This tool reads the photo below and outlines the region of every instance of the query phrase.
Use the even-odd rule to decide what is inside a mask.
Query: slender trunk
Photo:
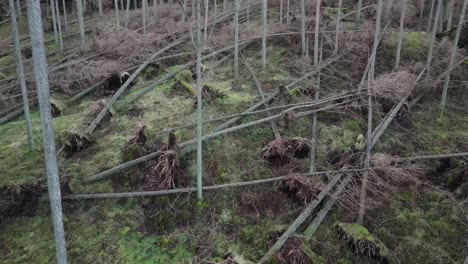
[[[123,0],[120,0],[120,4],[119,9],[124,10]]]
[[[86,0],[82,0],[83,4],[83,11],[85,14],[87,7],[87,1]]]
[[[114,0],[115,10],[116,22],[117,30],[120,30],[119,12],[118,5],[118,0]]]
[[[395,67],[396,71],[399,67],[400,63],[401,50],[403,38],[404,30],[404,26],[406,13],[407,7],[407,1],[409,0],[403,0],[402,7],[402,11],[400,19],[400,27],[398,40],[396,56]]]
[[[157,18],[158,8],[158,0],[153,0],[153,10],[154,20],[158,19]],[[186,3],[187,0],[185,0]]]
[[[205,8],[204,25],[204,34],[203,41],[205,50],[207,46],[207,37],[208,27],[209,9],[209,0],[205,0]]]
[[[28,138],[28,142],[30,150],[33,151],[35,148],[31,123],[30,117],[29,104],[28,93],[25,80],[24,72],[24,68],[22,60],[21,47],[20,43],[17,23],[16,19],[16,15],[13,0],[9,0],[10,11],[12,30],[13,37],[15,45],[15,56],[17,67],[17,73],[22,94],[24,114],[25,116],[26,129]]]
[[[263,23],[262,34],[262,69],[265,70],[266,68],[266,45],[267,25],[267,0],[262,0],[262,19]]]
[[[227,7],[227,0],[223,0],[223,11],[225,14]]]
[[[286,7],[286,19],[288,25],[290,22],[290,0],[287,0]]]
[[[234,61],[234,72],[235,80],[237,81],[239,77],[239,15],[240,5],[239,0],[234,0],[235,8],[234,24],[235,26],[235,42]]]
[[[202,78],[201,63],[202,43],[201,28],[201,0],[197,0],[196,8],[197,38],[196,51],[197,55],[196,70],[197,78],[196,82],[197,90],[197,198],[199,201],[203,201],[202,189],[203,185],[202,180],[203,173],[202,146],[202,142],[203,130],[202,123],[203,119],[202,112]]]
[[[59,0],[55,0],[56,15],[56,19],[57,23],[58,33],[59,41],[60,51],[63,52],[63,38],[61,26],[60,12],[59,7],[59,3],[58,5]]]
[[[16,0],[17,10],[17,12],[18,20],[21,21],[22,14],[21,10],[22,11],[21,9],[20,0]]]
[[[387,21],[389,21],[390,15],[392,11],[394,3],[394,0],[388,0],[388,5],[386,7],[386,11],[384,20]]]
[[[57,23],[56,18],[55,5],[55,1],[57,0],[50,0],[50,6],[52,17],[53,29],[54,35],[54,39],[56,44],[59,44],[58,35]]]
[[[283,0],[280,0],[280,18],[279,20],[280,24],[283,24]]]
[[[356,19],[356,23],[358,24],[360,23],[360,19],[362,6],[362,0],[358,0],[357,8]]]
[[[431,25],[433,14],[435,4],[436,0],[432,0],[430,10],[429,16],[427,24],[427,33],[431,32]]]
[[[431,77],[430,76],[430,69],[433,57],[433,52],[435,44],[436,38],[437,26],[439,21],[438,21],[440,16],[441,8],[443,0],[437,0],[438,2],[433,26],[431,35],[430,36],[429,47],[429,51],[428,53],[426,66],[427,68],[427,78]]]
[[[338,54],[339,48],[339,41],[341,33],[340,31],[341,29],[340,25],[341,21],[342,5],[342,1],[344,0],[339,0],[337,18],[336,17],[335,42],[335,46],[333,54],[335,55]]]
[[[196,16],[196,2],[194,2],[199,0],[192,0],[192,20],[197,19],[195,18]]]
[[[439,16],[439,23],[437,24],[437,28],[438,32],[442,32],[443,30],[443,25],[444,17],[443,19],[444,9],[444,5],[442,2],[442,4]]]
[[[102,0],[98,0],[98,4],[99,14],[101,17],[103,14]]]
[[[186,10],[187,6],[187,0],[184,0],[183,3],[183,10]],[[182,15],[182,23],[185,23],[186,19],[186,16],[184,15]],[[157,0],[153,0],[155,1]]]
[[[423,30],[422,29],[423,18],[425,5],[426,0],[421,0],[421,5],[419,21],[420,25],[419,23],[419,31]]]
[[[372,89],[371,85],[374,78],[375,72],[376,56],[374,56],[372,60],[371,66],[368,75],[368,117],[367,138],[366,149],[365,168],[368,169],[370,166],[370,159],[372,139],[372,118],[373,120],[372,111]],[[357,223],[362,225],[364,219],[366,198],[367,194],[368,174],[368,170],[366,170],[364,172],[361,189],[360,202],[360,206],[358,216]],[[376,54],[379,41],[380,30],[381,22],[383,0],[378,0],[377,10],[376,25],[374,39],[373,50],[373,54]]]
[[[125,24],[125,28],[129,29],[128,28],[129,20],[130,19],[129,14],[130,4],[130,0],[127,0],[126,3],[127,4],[126,7],[126,13]]]
[[[321,1],[316,1],[315,27],[314,42],[314,64],[315,68],[319,69],[319,39],[320,17],[320,5]],[[312,136],[312,140],[310,156],[309,172],[311,173],[315,172],[316,166],[316,157],[317,135],[317,113],[313,113]],[[315,101],[319,101],[320,78],[320,71],[316,77],[316,85],[317,89],[315,93]]]
[[[33,58],[34,74],[38,96],[42,127],[43,140],[47,177],[48,189],[53,221],[54,233],[56,248],[56,258],[58,264],[66,264],[67,260],[65,238],[62,217],[61,194],[59,179],[53,128],[50,101],[47,66],[44,43],[43,30],[41,18],[40,0],[27,0],[27,12]]]
[[[448,31],[450,30],[452,26],[453,14],[454,0],[450,0],[450,1],[447,7],[447,25],[446,30]]]
[[[142,0],[142,19],[143,33],[145,37],[147,32],[146,23],[146,14],[147,0]]]
[[[77,13],[78,17],[80,34],[81,44],[81,48],[84,48],[86,43],[85,39],[84,28],[83,15],[82,2],[79,0],[76,1],[77,5]]]
[[[247,14],[246,13],[247,17],[247,22],[250,23],[250,0],[247,0],[247,8],[246,12]]]
[[[65,0],[62,0],[62,3],[64,15],[64,22],[65,32],[68,32],[68,25],[67,12]]]
[[[305,25],[306,19],[305,0],[301,0],[301,33],[302,47],[302,51],[303,55],[306,55],[306,34],[305,29],[306,29]]]
[[[460,39],[461,32],[463,25],[467,8],[468,2],[468,0],[464,0],[462,9],[461,11],[458,25],[455,38],[451,52],[451,55],[448,69],[452,68],[453,64],[454,64],[457,52],[459,39]],[[443,91],[441,101],[441,111],[440,118],[444,117],[443,116],[446,103],[446,99],[450,81],[450,73],[449,73],[444,83]]]

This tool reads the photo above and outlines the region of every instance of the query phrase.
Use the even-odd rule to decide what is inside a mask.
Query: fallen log
[[[276,252],[282,248],[285,243],[296,231],[306,220],[327,195],[329,195],[331,191],[339,181],[342,178],[343,174],[339,173],[333,178],[331,180],[314,200],[310,203],[306,207],[303,211],[275,243],[267,252],[258,262],[258,264],[266,263]],[[343,181],[343,185],[351,178],[351,175],[348,175]]]

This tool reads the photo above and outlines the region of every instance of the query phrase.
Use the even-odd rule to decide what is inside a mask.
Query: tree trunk
[[[262,34],[262,69],[265,70],[266,68],[266,45],[267,25],[267,0],[262,0],[262,19],[263,23]]]
[[[142,0],[142,19],[143,33],[145,37],[147,32],[146,23],[146,14],[147,0]]]
[[[427,33],[429,34],[431,31],[431,23],[432,21],[434,8],[436,0],[432,0],[430,10],[429,16],[427,24]]]
[[[50,6],[52,17],[53,29],[54,35],[54,39],[56,44],[59,44],[58,35],[57,23],[56,18],[55,5],[55,1],[57,0],[50,0]]]
[[[337,18],[336,17],[335,41],[335,45],[333,54],[335,55],[338,54],[339,48],[339,41],[341,33],[340,31],[341,29],[340,25],[341,21],[342,9],[342,1],[344,0],[339,0]]]
[[[98,4],[99,14],[101,17],[103,14],[102,0],[98,0]],[[129,1],[131,0],[127,0]]]
[[[439,21],[442,4],[443,0],[437,0],[438,2],[433,26],[432,31],[430,35],[429,46],[429,51],[428,53],[426,66],[427,68],[427,78],[431,77],[430,76],[430,69],[433,57],[433,52],[436,40],[437,26]]]
[[[461,32],[463,25],[467,8],[468,2],[468,0],[464,0],[462,9],[460,15],[459,21],[455,38],[451,52],[450,63],[449,61],[449,66],[448,68],[450,69],[454,63],[456,56],[458,47],[458,43],[460,38]],[[446,99],[450,81],[450,73],[449,73],[444,83],[443,91],[441,101],[441,111],[440,118],[444,117],[443,116],[446,103]]]
[[[247,0],[247,8],[246,12],[247,14],[246,13],[247,19],[247,23],[250,23],[250,0]]]
[[[407,1],[409,0],[403,0],[402,7],[402,11],[400,19],[400,25],[398,41],[397,48],[395,66],[395,70],[398,70],[400,63],[401,50],[403,38],[404,30],[404,26],[406,13],[407,7]]]
[[[22,13],[20,2],[20,0],[16,0],[17,10],[17,12],[18,20],[21,21]]]
[[[234,20],[234,38],[235,36],[234,45],[234,78],[237,82],[238,81],[239,77],[239,11],[240,7],[239,0],[234,0],[235,9]]]
[[[58,30],[59,42],[60,51],[63,52],[63,38],[61,26],[61,22],[59,6],[58,2],[61,0],[55,0],[56,16],[57,26]]]
[[[65,0],[62,0],[62,3],[64,15],[64,22],[65,32],[68,32],[68,25],[67,12]]]
[[[366,150],[365,167],[367,170],[370,166],[370,160],[372,140],[372,122],[373,118],[372,113],[372,89],[371,84],[374,79],[375,72],[376,56],[373,57],[368,77],[368,118],[367,137]],[[364,172],[361,189],[360,202],[360,206],[358,216],[357,223],[362,225],[363,223],[365,211],[365,206],[367,194],[368,175],[369,171],[365,170]],[[378,0],[377,11],[376,24],[375,33],[374,37],[373,54],[376,54],[379,40],[381,21],[382,12],[383,0]]]
[[[423,30],[422,29],[423,18],[425,5],[426,0],[421,0],[421,7],[419,21],[420,19],[419,24],[420,22],[419,27],[419,31]]]
[[[115,10],[116,22],[117,30],[120,30],[119,12],[118,5],[118,0],[114,0]]]
[[[201,66],[202,62],[201,57],[202,50],[201,35],[201,0],[197,0],[196,12],[197,28],[197,34],[196,51],[197,55],[196,68],[197,81],[196,79],[197,95],[197,199],[202,202],[203,198],[202,191],[203,184],[202,180],[203,174],[202,145],[202,141],[203,131],[202,123],[203,119],[202,112],[202,104],[203,106],[202,97],[202,75]]]
[[[56,246],[56,255],[57,263],[62,264],[67,264],[67,259],[64,230],[62,218],[61,195],[56,154],[54,135],[51,112],[49,88],[47,66],[44,43],[43,30],[41,18],[40,0],[27,0],[27,12],[33,58],[34,74],[38,96],[42,127],[43,140],[47,177],[48,189],[52,214],[55,240]]]
[[[79,25],[80,34],[81,44],[81,48],[84,48],[86,44],[84,31],[83,12],[82,4],[81,0],[78,0],[76,1],[77,5],[77,13]]]
[[[301,34],[302,48],[302,52],[305,57],[306,53],[306,31],[305,33],[306,25],[305,27],[306,21],[306,15],[305,4],[305,0],[301,0]]]
[[[25,116],[26,129],[28,138],[28,142],[30,150],[33,151],[35,147],[30,117],[29,104],[28,93],[25,80],[24,73],[24,68],[22,60],[21,47],[18,30],[15,11],[14,4],[13,0],[9,0],[11,21],[12,27],[12,32],[15,45],[15,56],[17,67],[17,73],[22,94],[24,114]]]
[[[360,23],[360,19],[362,6],[362,0],[358,0],[357,8],[356,19],[356,23],[358,24]]]
[[[187,0],[183,0],[183,10],[186,10],[187,8]],[[182,17],[182,23],[185,23],[186,19],[185,13]],[[157,0],[153,0],[155,1]]]
[[[290,0],[287,0],[286,7],[286,21],[288,25],[290,22]]]
[[[279,20],[280,24],[283,24],[283,0],[280,0],[280,16]]]
[[[125,24],[125,28],[129,29],[128,28],[129,20],[130,19],[129,14],[130,4],[130,0],[127,0],[126,3],[127,4],[126,7],[126,13]]]
[[[453,14],[454,0],[450,0],[448,5],[447,8],[447,25],[446,30],[448,31],[450,30],[452,26]]]
[[[205,50],[207,47],[207,39],[208,27],[209,9],[209,0],[205,0],[205,8],[204,25],[204,34],[203,41]]]

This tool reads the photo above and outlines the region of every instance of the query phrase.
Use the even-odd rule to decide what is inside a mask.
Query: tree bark
[[[283,0],[280,0],[280,16],[279,20],[280,24],[283,24]]]
[[[147,0],[142,0],[142,16],[143,32],[144,36],[146,36],[147,30],[146,23],[146,19],[147,15],[146,14]]]
[[[197,55],[196,68],[197,81],[196,79],[197,97],[197,199],[202,202],[203,196],[202,192],[203,182],[202,180],[203,176],[202,143],[203,131],[202,121],[203,119],[202,112],[202,107],[203,103],[202,98],[202,88],[201,53],[202,49],[201,36],[201,0],[197,0],[196,14],[197,26],[197,38],[196,51]]]
[[[430,10],[429,16],[427,24],[427,33],[429,34],[431,30],[431,24],[433,16],[434,9],[435,3],[438,0],[432,0]]]
[[[17,73],[21,90],[23,102],[23,112],[24,110],[26,128],[28,139],[28,144],[31,151],[33,151],[35,147],[33,136],[32,127],[30,117],[28,93],[25,80],[24,72],[24,68],[23,64],[19,38],[18,28],[16,18],[15,8],[13,0],[9,0],[10,12],[12,27],[12,32],[15,45],[15,56],[17,67]]]
[[[357,8],[356,19],[356,23],[358,24],[360,23],[360,19],[362,6],[362,0],[358,0]]]
[[[187,6],[187,0],[183,0],[183,10],[186,10]],[[186,19],[186,17],[184,14],[182,17],[182,23],[185,23]],[[155,1],[157,0],[153,0]]]
[[[154,19],[156,22],[158,10],[158,0],[153,0],[153,9]],[[187,0],[185,0],[186,3]]]
[[[406,18],[407,2],[409,0],[403,0],[402,5],[402,11],[400,19],[400,24],[398,41],[397,48],[395,65],[395,69],[398,70],[400,63],[401,50],[402,46],[404,30],[405,16]]]
[[[51,111],[49,88],[43,33],[40,4],[40,0],[27,0],[27,12],[33,58],[34,74],[38,94],[42,128],[43,139],[49,196],[52,214],[56,247],[56,255],[57,263],[62,264],[67,264],[66,245],[62,217],[61,194],[59,179],[54,136]]]
[[[446,30],[448,31],[450,30],[452,26],[453,14],[454,0],[449,0],[449,2],[447,8],[447,25]]]
[[[76,0],[77,8],[77,13],[79,25],[80,34],[81,44],[81,48],[85,48],[86,43],[84,30],[83,13],[82,3],[81,0]]]
[[[419,31],[423,30],[422,29],[423,18],[425,5],[426,0],[421,0],[421,7],[419,21]]]
[[[460,39],[461,32],[463,25],[467,8],[468,2],[468,0],[464,0],[462,9],[460,15],[459,21],[455,38],[451,52],[450,62],[449,63],[449,67],[447,68],[451,68],[454,64],[457,52],[459,39]],[[446,105],[446,101],[450,80],[450,73],[449,73],[446,78],[444,84],[441,101],[441,111],[440,118],[442,118],[444,113],[444,110]]]
[[[204,22],[204,29],[203,44],[205,50],[207,47],[207,39],[208,27],[209,9],[209,0],[205,0],[205,6],[204,4],[205,9]]]
[[[130,4],[130,0],[127,0],[126,13],[125,24],[125,28],[129,29],[128,28],[129,20],[130,19],[129,14]]]
[[[302,48],[302,52],[305,57],[306,55],[306,48],[307,50],[306,43],[306,25],[305,27],[306,21],[306,15],[305,4],[305,0],[301,0],[301,34]]]
[[[103,14],[102,0],[98,0],[98,6],[99,12],[99,16],[102,16]],[[127,0],[129,1],[131,0]]]
[[[285,0],[287,1],[286,6],[286,20],[287,24],[290,24],[290,0]]]

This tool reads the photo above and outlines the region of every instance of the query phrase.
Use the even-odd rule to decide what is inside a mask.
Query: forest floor
[[[198,204],[194,193],[152,197],[63,201],[63,207],[69,263],[242,263],[257,262],[307,205],[295,192],[287,191],[282,182],[204,192],[204,201]],[[75,104],[67,104],[68,94],[55,89],[52,96],[58,105],[67,105],[53,121],[57,146],[63,195],[139,191],[144,190],[149,164],[133,167],[102,181],[87,184],[86,178],[158,149],[168,141],[168,134],[159,132],[169,128],[197,122],[195,99],[190,87],[196,86],[190,72],[185,71],[156,87],[140,99],[127,105],[127,101],[149,84],[187,62],[184,58],[149,65],[111,110],[113,116],[100,125],[91,138],[95,143],[80,152],[68,153],[62,145],[70,132],[82,133],[110,96],[89,95]],[[466,159],[443,159],[412,163],[409,177],[390,184],[391,191],[371,195],[364,226],[387,247],[390,252],[387,261],[398,263],[461,263],[468,254],[468,172]],[[0,208],[13,208],[0,217],[0,263],[52,263],[55,259],[51,216],[47,200],[37,199],[47,195],[39,112],[35,108],[31,115],[37,151],[29,152],[23,118],[19,117],[0,126]],[[390,125],[373,151],[373,157],[405,157],[464,152],[468,151],[468,124],[466,80],[455,78],[454,87],[450,92],[444,119],[439,118],[439,90],[428,92]],[[280,166],[273,166],[262,158],[265,146],[275,138],[270,123],[264,123],[205,141],[203,148],[203,182],[206,186],[270,178],[309,170],[308,159],[297,159]],[[285,263],[284,256],[300,251],[306,261],[297,263],[376,263],[383,261],[356,254],[356,249],[337,236],[336,223],[356,221],[356,206],[350,199],[342,199],[327,216],[311,241],[302,235],[303,227],[273,262]],[[241,59],[240,79],[233,78],[232,58],[218,66],[220,57],[203,62],[204,75],[203,82],[212,97],[203,104],[203,117],[209,119],[241,112],[260,100],[254,81]],[[319,171],[340,170],[343,159],[359,153],[356,147],[358,136],[367,134],[366,111],[334,108],[318,114],[318,134],[317,167]],[[298,44],[297,39],[279,38],[267,43],[267,70],[261,71],[260,42],[254,42],[241,51],[261,81],[266,96],[273,94],[279,87],[288,85],[313,68],[290,46]],[[325,98],[340,94],[357,87],[352,64],[364,68],[362,61],[356,62],[345,56],[323,71],[320,96]],[[302,117],[287,116],[274,121],[282,138],[311,138],[312,116]],[[175,183],[177,188],[196,186],[196,152],[192,151],[181,156]],[[310,101],[312,80],[307,80],[273,100],[270,107]],[[378,61],[378,74],[392,71],[394,39],[391,30],[383,43]],[[405,60],[425,60],[421,55],[424,43],[407,41]],[[178,144],[195,138],[196,130],[192,128],[174,130]],[[86,28],[96,28],[113,23],[113,17],[86,20]],[[147,139],[136,148],[129,143],[143,128]],[[66,39],[66,46],[75,49],[79,46],[79,38]],[[213,130],[220,122],[210,122],[203,127],[205,133]],[[260,30],[258,21],[253,20],[242,27]],[[0,59],[0,68],[9,65],[14,61],[6,56]],[[407,40],[424,37],[418,32],[407,32]],[[49,64],[57,63],[64,54],[48,57]],[[247,116],[237,123],[246,123],[259,118]],[[183,44],[178,51],[192,51],[190,44]],[[380,113],[373,122],[375,127],[385,114]],[[0,32],[8,35],[7,25],[1,25]],[[47,51],[57,50],[56,44],[48,44]],[[376,171],[376,175],[385,175],[385,171]],[[315,182],[323,178],[312,176]],[[53,37],[49,31],[45,39]],[[70,33],[78,29],[71,27]]]

